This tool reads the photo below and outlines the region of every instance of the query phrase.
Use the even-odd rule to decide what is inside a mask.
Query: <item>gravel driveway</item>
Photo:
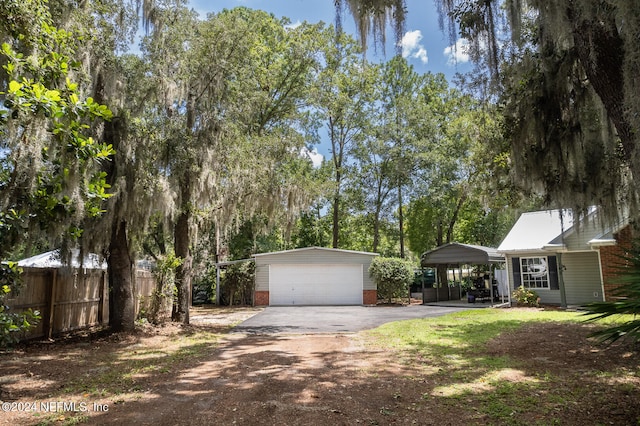
[[[289,334],[338,333],[356,332],[367,329],[371,329],[388,322],[417,318],[435,317],[468,309],[460,307],[447,307],[416,305],[408,306],[377,306],[373,307],[357,306],[321,306],[267,307],[261,312],[234,327],[232,332],[236,333],[259,334],[276,334],[280,333]]]

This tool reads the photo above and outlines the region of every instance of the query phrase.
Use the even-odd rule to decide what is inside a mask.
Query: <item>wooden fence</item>
[[[23,336],[24,339],[48,337],[58,334],[96,326],[108,325],[109,313],[108,278],[106,271],[100,270],[60,268],[59,269],[23,268],[23,285],[15,298],[8,299],[6,303],[14,313],[31,308],[39,311],[42,319],[36,326]],[[137,270],[134,291],[136,315],[143,309],[148,309],[155,286],[155,279],[151,271]]]

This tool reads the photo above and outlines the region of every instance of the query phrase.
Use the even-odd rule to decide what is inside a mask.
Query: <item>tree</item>
[[[359,192],[363,199],[364,209],[371,214],[373,238],[370,251],[378,253],[381,241],[381,230],[383,219],[391,217],[395,203],[391,196],[395,186],[392,181],[393,165],[388,144],[374,131],[367,132],[363,140],[358,143],[354,152],[354,157],[358,162],[357,176],[354,180],[356,186],[355,190]]]
[[[329,247],[331,243],[331,237],[328,231],[331,225],[327,222],[328,216],[321,216],[321,205],[317,205],[305,212],[302,212],[299,219],[292,238],[292,243],[295,248],[314,247]]]
[[[149,92],[150,82],[145,76],[148,69],[140,58],[134,55],[118,54],[127,48],[137,27],[135,11],[131,2],[113,0],[100,2],[84,2],[81,7],[75,7],[65,2],[51,2],[50,6],[59,21],[69,28],[91,28],[92,37],[85,39],[78,52],[84,59],[83,63],[90,83],[92,97],[99,102],[111,105],[115,116],[104,127],[103,140],[117,150],[111,161],[102,165],[101,170],[105,181],[111,188],[110,198],[106,204],[106,214],[85,221],[82,226],[87,230],[79,242],[82,249],[103,253],[107,259],[109,283],[109,323],[112,331],[132,331],[135,323],[135,303],[133,291],[135,276],[135,252],[133,240],[141,238],[147,227],[151,213],[166,201],[164,178],[155,167],[158,142],[141,113],[144,95]]]
[[[374,74],[370,65],[359,56],[361,52],[356,42],[343,32],[337,31],[333,37],[330,32],[325,32],[326,41],[323,53],[324,66],[318,77],[314,93],[314,105],[325,124],[331,146],[331,163],[333,167],[333,183],[334,187],[332,196],[332,248],[339,248],[340,223],[344,182],[349,178],[350,157],[355,144],[362,135],[366,121],[366,109],[371,101]]]
[[[403,57],[397,56],[383,66],[378,97],[380,104],[380,111],[377,137],[381,138],[386,146],[388,163],[385,171],[389,172],[390,185],[395,189],[397,198],[396,207],[398,222],[400,250],[400,257],[405,258],[404,199],[404,191],[412,182],[417,171],[420,153],[429,150],[425,145],[428,140],[419,136],[418,127],[423,125],[423,111],[420,103],[419,93],[425,81],[423,77],[419,76]]]
[[[452,41],[458,34],[470,42],[470,55],[476,62],[485,64],[497,87],[503,86],[508,135],[513,147],[514,177],[522,188],[544,195],[546,203],[562,207],[572,206],[583,213],[590,205],[601,205],[609,220],[614,220],[628,209],[636,216],[638,209],[638,191],[634,181],[640,174],[640,157],[637,153],[637,130],[640,126],[640,101],[637,96],[640,51],[635,31],[640,22],[640,10],[634,1],[564,0],[551,3],[542,1],[527,2],[494,0],[438,0],[436,4]],[[393,16],[395,28],[401,27],[405,17],[404,13],[391,14],[403,8],[404,1],[372,0],[350,0],[349,9],[360,29],[361,39],[364,44],[370,29],[378,38],[383,37],[386,16]],[[504,23],[508,23],[511,40],[502,40]],[[339,13],[344,2],[335,2]]]
[[[310,162],[299,155],[305,141],[299,132],[306,93],[316,61],[317,27],[305,25],[292,29],[284,28],[288,21],[279,21],[264,12],[238,8],[211,16],[205,21],[198,21],[193,14],[185,9],[173,9],[162,11],[166,16],[161,35],[151,38],[145,49],[159,90],[156,95],[163,108],[157,109],[161,130],[167,142],[163,167],[175,191],[177,212],[174,227],[174,252],[183,261],[176,271],[177,299],[174,319],[187,323],[192,272],[191,246],[200,220],[212,220],[216,232],[222,233],[240,218],[249,218],[262,211],[270,218],[281,218],[291,224],[298,209],[310,201],[307,184],[311,174]]]
[[[29,238],[29,229],[42,232],[55,242],[78,238],[82,233],[81,225],[84,218],[98,216],[103,212],[102,202],[109,197],[104,174],[97,167],[100,162],[108,161],[113,152],[112,147],[96,139],[102,130],[105,121],[111,119],[112,113],[107,107],[86,96],[86,88],[73,81],[82,77],[80,65],[75,56],[78,43],[74,34],[55,27],[49,12],[41,1],[17,4],[11,3],[0,8],[4,24],[0,29],[0,37],[3,41],[0,55],[3,66],[0,81],[4,90],[0,92],[5,108],[0,113],[0,193],[0,224],[3,228],[0,247],[0,258],[20,241]],[[12,18],[25,12],[24,7],[32,7],[33,19],[24,21]]]
[[[100,216],[103,212],[103,203],[109,196],[105,175],[99,168],[100,163],[108,161],[114,152],[111,146],[99,141],[105,122],[111,119],[112,113],[108,108],[87,95],[87,87],[76,82],[83,81],[83,71],[76,55],[79,48],[78,38],[72,32],[57,28],[45,1],[12,2],[0,4],[0,63],[2,67],[0,74],[0,96],[4,105],[0,115],[0,259],[4,259],[22,242],[29,244],[44,235],[52,244],[66,243],[65,247],[82,236],[84,218]],[[7,333],[29,327],[29,314],[10,314],[2,308],[0,314],[2,341],[6,343]],[[3,262],[0,268],[2,279],[0,299],[17,290],[19,271],[13,264]],[[22,317],[22,325],[17,325],[15,320]],[[80,31],[88,40],[90,35]]]

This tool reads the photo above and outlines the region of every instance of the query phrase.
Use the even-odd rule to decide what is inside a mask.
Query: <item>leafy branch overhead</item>
[[[95,217],[103,212],[102,202],[110,197],[104,173],[95,168],[98,163],[109,160],[114,153],[113,146],[97,141],[93,136],[100,128],[100,123],[113,118],[109,108],[96,102],[90,97],[84,97],[77,83],[73,83],[73,78],[80,75],[79,64],[73,61],[73,44],[77,42],[75,34],[55,29],[47,18],[41,22],[40,37],[30,41],[40,49],[26,50],[18,37],[12,44],[4,42],[0,50],[6,82],[6,91],[0,93],[4,101],[5,110],[0,111],[0,123],[2,127],[2,147],[5,154],[0,160],[0,172],[3,177],[1,210],[14,212],[3,225],[7,233],[3,235],[4,249],[10,241],[16,242],[26,237],[23,230],[34,225],[55,237],[65,234],[72,237],[81,235],[81,222],[84,217]]]

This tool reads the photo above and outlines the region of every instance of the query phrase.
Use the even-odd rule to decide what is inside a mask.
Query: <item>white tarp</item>
[[[494,269],[494,277],[497,283],[499,296],[502,301],[506,301],[510,300],[510,292],[507,271],[506,269]]]

